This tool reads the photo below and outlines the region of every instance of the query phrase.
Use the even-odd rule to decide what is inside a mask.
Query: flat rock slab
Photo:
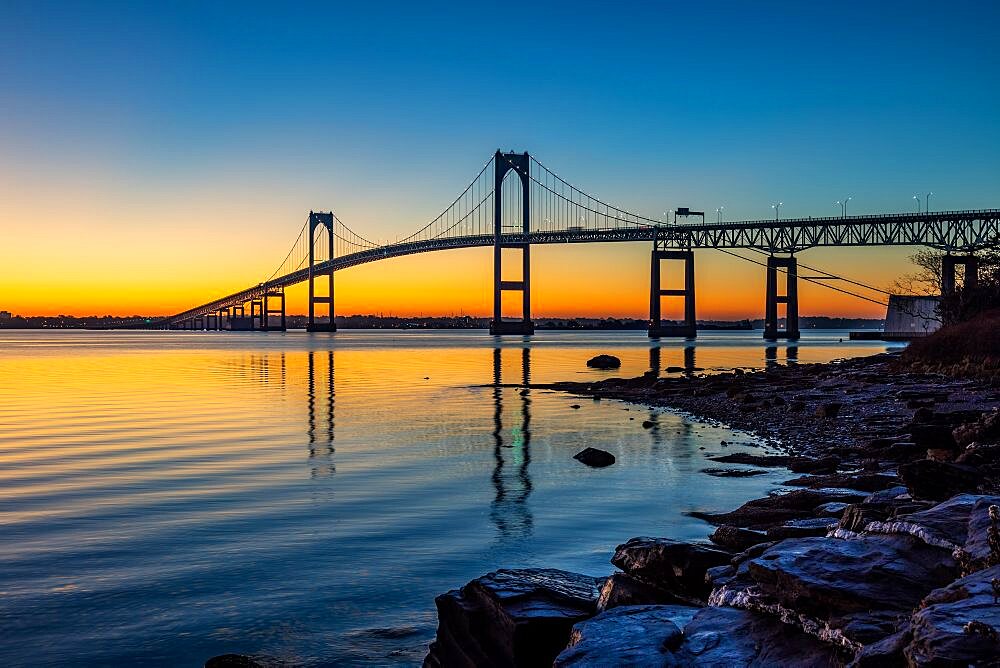
[[[969,515],[966,541],[963,548],[969,563],[970,567],[979,569],[989,565],[988,561],[991,555],[991,549],[989,543],[989,532],[993,523],[989,516],[989,508],[993,505],[1000,506],[1000,497],[992,496],[982,496],[977,498]]]
[[[1000,656],[1000,607],[992,583],[994,579],[1000,580],[1000,565],[974,573],[928,595],[919,611],[912,617],[912,641],[903,652],[911,666],[996,665]]]
[[[887,489],[894,485],[898,485],[899,479],[895,476],[881,474],[849,473],[837,473],[824,475],[808,475],[784,481],[781,485],[800,487],[815,488],[843,488],[871,492]]]
[[[992,504],[1000,504],[1000,497],[961,494],[925,510],[886,520],[869,522],[865,528],[865,533],[879,533],[883,534],[904,533],[912,535],[931,545],[953,549],[964,546],[968,540],[970,516],[978,502],[982,508]]]
[[[437,635],[424,662],[424,666],[524,666],[549,665],[566,645],[573,625],[595,614],[601,579],[554,569],[502,569],[471,581],[460,590],[451,591],[435,598],[439,620]]]
[[[636,537],[617,547],[610,562],[633,577],[650,582],[658,587],[682,596],[706,599],[710,591],[709,585],[705,582],[705,572],[709,568],[729,563],[733,555],[708,544],[691,543],[664,538]]]
[[[861,501],[867,497],[867,493],[846,489],[799,489],[783,494],[775,494],[764,498],[752,500],[735,510],[727,513],[692,512],[691,515],[717,525],[725,524],[752,529],[766,529],[792,520],[813,517],[815,508],[825,503],[834,502],[852,503]]]
[[[843,659],[832,646],[804,633],[795,627],[783,623],[773,617],[734,608],[711,607],[700,610],[684,628],[684,642],[675,654],[676,665],[727,668],[757,666],[794,666],[798,668],[826,668],[843,665]]]
[[[887,536],[867,536],[846,540],[819,538],[790,539],[781,542],[746,564],[751,578],[759,584],[761,590],[787,608],[803,611],[821,618],[871,610],[910,610],[932,590],[952,581],[957,576],[957,567],[948,550],[931,546],[908,535]]]
[[[767,474],[767,471],[760,469],[717,468],[705,468],[700,472],[717,477],[732,477],[736,478],[745,477],[749,477]]]
[[[623,606],[602,613],[589,620],[576,624],[572,631],[568,647],[558,655],[554,665],[558,667],[607,666],[672,666],[679,665],[672,653],[683,641],[682,629],[699,609],[691,607],[671,605],[648,605],[644,606]]]

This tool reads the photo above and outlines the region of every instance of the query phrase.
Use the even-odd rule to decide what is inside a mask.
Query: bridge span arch
[[[359,265],[419,253],[474,247],[493,247],[493,314],[491,335],[533,333],[530,309],[531,246],[538,244],[641,242],[651,243],[649,336],[695,336],[694,256],[697,249],[752,250],[767,256],[760,264],[766,269],[765,338],[797,338],[797,285],[799,278],[795,253],[815,247],[924,246],[948,252],[944,274],[953,276],[955,264],[963,265],[975,281],[975,252],[996,245],[1000,239],[1000,209],[991,209],[689,224],[657,220],[611,205],[573,186],[528,154],[497,151],[460,195],[441,214],[409,236],[392,243],[376,243],[356,233],[331,212],[311,212],[285,260],[268,279],[145,326],[167,329],[208,327],[222,329],[225,322],[241,324],[241,328],[269,330],[284,329],[284,289],[308,281],[310,331],[334,331],[334,273]],[[685,319],[680,326],[660,322],[660,300],[664,297],[683,297]],[[663,290],[659,280],[663,261],[683,261],[684,288]],[[502,293],[510,291],[521,293],[522,315],[512,321],[501,317]],[[503,249],[515,249],[520,255],[520,280],[502,280]],[[786,328],[778,330],[778,303],[786,305]],[[785,284],[783,295],[778,293],[782,276]],[[326,311],[326,323],[316,309]],[[514,190],[518,198],[504,195]]]

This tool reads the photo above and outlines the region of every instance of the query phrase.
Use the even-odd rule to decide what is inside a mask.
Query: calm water
[[[584,366],[589,357],[602,351],[622,357],[624,367],[613,375],[636,375],[657,365],[715,368],[824,360],[885,350],[884,344],[846,342],[846,332],[810,332],[795,346],[765,347],[758,332],[704,333],[694,346],[677,341],[654,348],[641,332],[549,333],[497,343],[483,332],[196,333],[14,332],[0,332],[0,665],[199,665],[208,657],[227,652],[262,652],[306,664],[419,663],[435,630],[434,596],[496,567],[551,566],[599,575],[609,573],[612,548],[630,536],[648,534],[700,539],[710,530],[684,511],[731,507],[773,488],[781,474],[744,479],[716,478],[700,473],[708,453],[758,447],[751,438],[671,414],[606,400],[598,402],[547,391],[492,387],[493,383],[547,382],[608,376]],[[611,451],[619,460],[612,468],[592,471],[571,458],[588,444]],[[723,449],[720,439],[743,444]]]

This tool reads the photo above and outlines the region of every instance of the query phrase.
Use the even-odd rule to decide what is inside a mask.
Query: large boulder
[[[943,666],[996,665],[1000,656],[1000,605],[998,599],[999,592],[993,582],[1000,582],[1000,565],[965,577],[928,595],[912,618],[912,640],[905,650],[905,655],[911,666]]]
[[[957,494],[976,492],[983,479],[982,474],[974,467],[924,459],[899,466],[899,476],[913,497],[939,501],[943,501]]]
[[[555,667],[586,666],[679,666],[673,654],[683,640],[682,628],[697,612],[697,608],[672,605],[620,606],[573,626],[568,647],[555,659]]]
[[[589,367],[601,369],[618,369],[621,365],[621,360],[613,355],[601,354],[592,358],[587,361],[587,366]]]
[[[785,607],[821,618],[873,610],[910,610],[929,592],[953,580],[957,573],[957,567],[948,550],[930,546],[911,536],[863,536],[855,539],[841,540],[815,537],[785,540],[746,563],[748,574],[759,586],[760,590]]]
[[[765,532],[759,531],[728,525],[720,525],[708,538],[714,543],[722,547],[736,551],[743,551],[762,543],[766,543],[770,540]]]
[[[617,547],[611,562],[616,566],[632,576],[651,583],[660,588],[684,597],[705,600],[711,591],[705,581],[706,569],[728,563],[732,557],[730,553],[706,544],[692,543],[663,538],[636,537]]]
[[[549,665],[567,644],[573,624],[595,615],[601,579],[554,569],[502,569],[471,581],[459,590],[454,590],[435,598],[439,620],[437,635],[424,662],[424,667],[525,666]]]
[[[674,655],[679,665],[735,668],[754,666],[795,666],[799,668],[827,668],[843,664],[843,658],[834,647],[804,633],[800,630],[773,617],[748,611],[722,607],[711,607],[700,610],[684,628],[684,642]]]

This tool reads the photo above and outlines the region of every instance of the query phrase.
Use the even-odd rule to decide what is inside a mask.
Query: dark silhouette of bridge
[[[796,253],[810,248],[837,246],[925,246],[948,252],[943,265],[943,286],[954,290],[956,267],[963,265],[967,284],[976,280],[978,264],[974,252],[996,244],[1000,236],[1000,209],[709,223],[688,221],[689,216],[678,215],[673,222],[653,219],[613,206],[573,186],[527,153],[496,152],[462,193],[441,214],[409,236],[394,243],[378,244],[356,233],[331,212],[311,212],[283,262],[265,281],[144,326],[165,329],[241,329],[266,331],[285,330],[285,287],[308,281],[309,331],[334,331],[334,273],[353,266],[418,253],[460,248],[493,246],[494,296],[491,335],[534,333],[530,310],[531,246],[540,244],[615,242],[644,242],[652,244],[649,336],[696,336],[694,263],[696,249],[717,249],[760,264],[766,269],[765,338],[798,338],[798,280],[839,279],[830,273],[823,277],[801,277]],[[664,297],[683,300],[683,320],[679,323],[663,323],[660,306]],[[503,249],[513,249],[520,254],[520,276],[515,280],[503,279]],[[521,315],[511,320],[501,316],[502,293],[521,293]],[[663,288],[664,263],[683,264],[680,287]],[[761,262],[734,254],[732,250],[750,250],[765,256]],[[779,330],[779,308],[785,305],[785,330]]]

